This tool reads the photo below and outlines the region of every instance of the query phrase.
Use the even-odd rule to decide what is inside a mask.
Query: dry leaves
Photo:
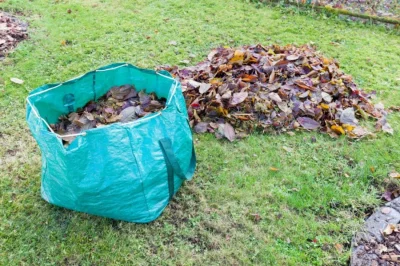
[[[364,248],[364,252],[368,254],[375,254],[378,258],[379,264],[375,265],[399,265],[398,262],[400,262],[400,224],[388,224],[384,230],[382,231],[382,235],[383,239],[379,242],[372,240],[370,242],[366,242],[362,244]]]
[[[237,49],[227,48],[218,48],[211,51],[205,60],[196,65],[183,68],[163,66],[158,69],[165,69],[181,80],[191,123],[197,133],[212,132],[218,137],[225,137],[231,140],[235,139],[235,135],[246,135],[256,130],[262,132],[294,130],[298,129],[315,130],[326,133],[333,137],[344,135],[356,139],[372,134],[369,130],[359,125],[359,120],[376,119],[376,131],[383,131],[393,135],[393,130],[387,122],[386,118],[387,114],[382,104],[373,105],[370,99],[374,96],[375,92],[368,93],[363,91],[353,82],[352,78],[341,71],[338,63],[334,60],[326,58],[316,51],[314,47],[306,45],[298,47],[292,45],[284,46],[264,46],[259,44],[250,46],[244,46]],[[233,126],[234,131],[228,129],[227,125]]]
[[[10,52],[18,43],[28,37],[27,30],[27,24],[20,21],[16,18],[10,15],[0,11],[0,59],[4,58],[6,54]]]
[[[113,123],[120,122],[125,123],[133,121],[151,113],[156,112],[165,107],[165,99],[158,100],[155,93],[147,94],[144,90],[137,92],[133,85],[114,86],[103,96],[95,102],[91,101],[82,108],[68,114],[60,116],[59,121],[55,124],[50,125],[56,134],[67,135],[80,133],[88,129],[101,127]],[[75,137],[64,137],[63,140],[65,145],[69,145]]]

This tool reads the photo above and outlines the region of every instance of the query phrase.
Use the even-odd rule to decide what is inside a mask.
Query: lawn
[[[111,62],[127,62],[143,67],[153,68],[161,64],[177,64],[188,58],[193,64],[205,57],[210,49],[221,45],[236,46],[255,43],[302,44],[312,42],[326,55],[338,59],[344,71],[352,75],[360,86],[369,91],[376,90],[378,97],[386,106],[400,105],[400,34],[372,25],[364,25],[315,14],[300,14],[266,6],[257,6],[240,0],[212,1],[183,1],[61,0],[45,1],[7,0],[0,3],[0,8],[16,14],[30,23],[30,38],[19,45],[16,51],[0,64],[0,265],[295,265],[345,265],[348,260],[352,235],[362,226],[366,214],[381,204],[379,197],[388,181],[388,173],[393,170],[400,171],[400,114],[390,114],[389,120],[396,133],[392,136],[380,133],[373,139],[350,141],[344,138],[336,139],[314,132],[298,132],[294,135],[255,135],[234,143],[216,139],[211,135],[194,135],[199,165],[194,180],[186,183],[159,219],[149,224],[133,224],[78,213],[50,205],[40,198],[40,151],[26,126],[24,100],[29,91],[43,84],[66,80]],[[12,76],[23,79],[24,85],[16,85],[9,81]],[[176,40],[177,46],[168,44]],[[271,166],[280,170],[271,171]]]

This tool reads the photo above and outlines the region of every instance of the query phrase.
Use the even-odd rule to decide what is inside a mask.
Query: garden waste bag
[[[63,83],[45,85],[32,91],[27,98],[26,118],[31,131],[40,148],[42,155],[42,170],[41,195],[47,201],[55,205],[82,212],[131,222],[144,223],[152,221],[158,217],[184,181],[193,178],[196,162],[191,131],[189,124],[185,102],[179,83],[166,71],[157,72],[138,68],[129,64],[119,63],[103,67]],[[166,107],[160,111],[128,123],[116,123],[78,133],[70,145],[63,147],[61,136],[53,132],[49,125],[57,122],[59,116],[81,108],[91,100],[96,100],[103,95],[113,86],[121,86],[126,84],[133,84],[137,91],[144,90],[148,93],[154,92],[158,98],[166,98]]]

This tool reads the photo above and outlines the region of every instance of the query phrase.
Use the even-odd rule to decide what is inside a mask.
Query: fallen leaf
[[[370,168],[371,173],[374,173],[375,171],[375,169],[372,165]]]
[[[233,57],[230,59],[229,63],[232,64],[242,64],[244,59],[244,52],[240,50],[236,50],[234,53]]]
[[[273,92],[271,93],[269,93],[268,96],[270,99],[278,103],[281,103],[282,101],[282,100],[278,94]]]
[[[382,127],[382,131],[390,134],[393,135],[394,132],[391,126],[389,125],[391,124],[385,123]]]
[[[384,199],[389,202],[390,201],[392,200],[392,192],[390,191],[386,191],[382,194],[381,198]]]
[[[332,125],[331,127],[332,131],[336,133],[337,134],[341,135],[345,135],[345,133],[344,129],[340,126],[336,125]]]
[[[279,171],[279,169],[274,167],[270,167],[269,170],[271,171],[275,171],[273,172]]]
[[[247,98],[248,94],[247,92],[241,92],[239,93],[234,93],[231,101],[231,105],[235,106],[236,105],[240,104],[241,103]]]
[[[390,174],[389,172],[389,177],[392,178],[400,179],[400,173],[396,172],[391,172]]]
[[[235,137],[235,132],[233,127],[228,123],[225,123],[224,130],[224,135],[228,140],[232,142],[233,140],[234,142],[236,135]]]
[[[203,122],[199,122],[201,123],[197,123],[194,128],[194,131],[197,133],[203,133],[207,132],[208,124],[209,123]]]
[[[289,153],[293,152],[293,148],[291,148],[286,146],[282,146],[282,147],[285,151]]]
[[[24,81],[20,79],[16,78],[10,78],[10,79],[13,83],[20,84],[20,85],[24,83]]]
[[[332,96],[329,94],[325,92],[321,92],[321,95],[324,101],[328,103],[330,103],[332,100]]]
[[[381,255],[381,259],[388,261],[395,262],[400,262],[400,255],[392,255],[386,254],[388,255]]]
[[[316,121],[315,120],[308,117],[301,117],[297,118],[297,120],[302,127],[309,130],[313,130],[319,128],[320,126],[320,124]]]
[[[337,243],[334,245],[336,250],[340,253],[344,252],[343,251],[343,245],[338,243]]]
[[[188,82],[187,83],[194,88],[199,88],[201,84],[201,83],[194,80],[188,80]]]
[[[383,229],[383,234],[386,236],[391,235],[396,227],[394,224],[388,224],[384,230]]]
[[[355,113],[353,108],[346,108],[342,113],[340,117],[340,121],[342,124],[346,124],[350,125],[357,126],[358,122],[358,121],[355,117]]]
[[[202,94],[206,92],[210,89],[211,85],[211,84],[204,83],[200,83],[199,89],[199,93]]]
[[[177,42],[175,41],[170,41],[169,44],[173,46],[176,46],[177,44]]]
[[[213,49],[208,55],[207,57],[209,61],[212,61],[213,57],[218,53],[218,50],[217,49]]]
[[[121,111],[120,115],[122,116],[121,121],[123,123],[129,122],[134,120],[137,119],[136,112],[136,108],[133,106],[129,107],[128,107]]]
[[[298,59],[300,57],[297,55],[290,55],[285,58],[290,61],[294,61]]]
[[[275,70],[273,69],[271,73],[269,78],[269,82],[270,84],[274,83],[275,77]]]

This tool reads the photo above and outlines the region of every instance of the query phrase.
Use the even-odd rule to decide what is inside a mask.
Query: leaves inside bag
[[[54,132],[60,135],[67,135],[80,133],[86,130],[100,127],[117,122],[126,123],[139,119],[151,113],[157,112],[164,108],[166,102],[164,98],[159,99],[154,93],[147,94],[145,90],[137,91],[133,85],[114,86],[103,96],[96,101],[89,101],[83,108],[79,108],[74,112],[59,117],[59,121],[55,124],[50,125]],[[69,145],[76,136],[67,136],[62,138],[64,145]]]

